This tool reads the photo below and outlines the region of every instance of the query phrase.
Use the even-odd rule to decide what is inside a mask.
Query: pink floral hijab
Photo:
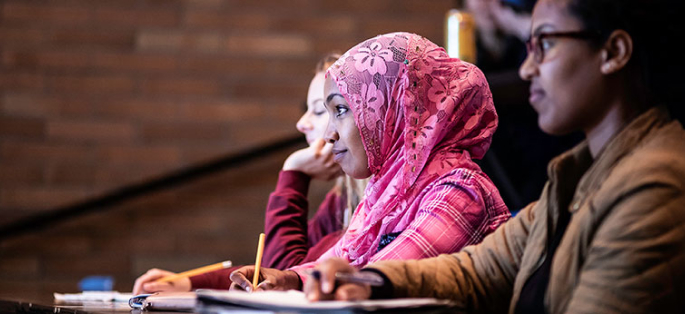
[[[365,192],[365,198],[356,210],[347,231],[338,243],[320,258],[335,256],[346,258],[352,265],[364,266],[376,252],[385,225],[399,218],[399,228],[405,229],[412,221],[403,219],[403,213],[412,206],[418,206],[424,188],[456,168],[477,168],[470,158],[481,159],[488,149],[497,126],[497,116],[487,82],[481,71],[473,65],[448,56],[444,49],[418,35],[407,33],[390,33],[369,39],[351,49],[329,68],[327,73],[337,84],[341,92],[352,108],[368,158],[368,163],[372,176]]]

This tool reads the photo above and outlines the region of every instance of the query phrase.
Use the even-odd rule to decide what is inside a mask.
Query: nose
[[[310,120],[310,112],[308,111],[304,114],[303,114],[296,124],[296,127],[298,131],[305,134],[310,131],[313,130],[314,127]]]
[[[328,143],[334,144],[335,142],[339,140],[339,135],[337,131],[330,121],[327,124],[326,129],[324,133],[324,140]]]
[[[536,62],[535,63],[533,59],[534,59],[533,55],[529,53],[519,69],[519,75],[522,79],[526,81],[530,81],[531,80],[533,76],[537,75],[538,68]]]

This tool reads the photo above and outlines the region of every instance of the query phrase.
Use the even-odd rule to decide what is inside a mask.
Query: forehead
[[[338,89],[337,85],[330,75],[328,75],[324,80],[324,96],[327,97],[329,93],[330,94],[335,92],[339,92]]]
[[[534,35],[541,31],[551,30],[564,31],[578,30],[582,29],[582,22],[572,15],[568,7],[573,0],[540,0],[537,3],[533,12],[532,17],[531,30],[533,35]]]

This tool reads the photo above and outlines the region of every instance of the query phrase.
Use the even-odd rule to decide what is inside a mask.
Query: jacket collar
[[[562,185],[564,190],[558,190],[556,196],[561,198],[562,204],[569,204],[569,211],[574,212],[579,209],[579,201],[585,198],[588,193],[599,188],[601,184],[618,162],[638,145],[641,140],[648,134],[650,130],[665,123],[670,119],[667,111],[662,107],[655,107],[646,111],[633,120],[614,136],[602,149],[594,161],[591,155],[586,139],[575,147],[552,160],[548,166],[549,181],[561,189]],[[574,194],[573,204],[570,203]],[[564,182],[559,184],[556,182]]]

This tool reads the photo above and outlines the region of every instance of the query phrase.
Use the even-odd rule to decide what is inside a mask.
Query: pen
[[[232,262],[230,260],[222,262],[190,270],[173,275],[167,276],[159,279],[154,282],[169,282],[184,277],[189,277],[225,268],[228,268],[232,266]]]
[[[384,282],[383,278],[379,275],[375,273],[371,272],[362,272],[352,273],[336,272],[335,277],[337,281],[345,282],[349,283],[366,284],[373,286],[382,286]],[[321,275],[319,270],[309,269],[304,272],[320,281]]]
[[[253,280],[253,287],[255,290],[258,284],[258,283],[261,264],[263,252],[264,247],[265,235],[264,233],[261,233],[259,237],[256,260],[255,263],[255,268]]]

